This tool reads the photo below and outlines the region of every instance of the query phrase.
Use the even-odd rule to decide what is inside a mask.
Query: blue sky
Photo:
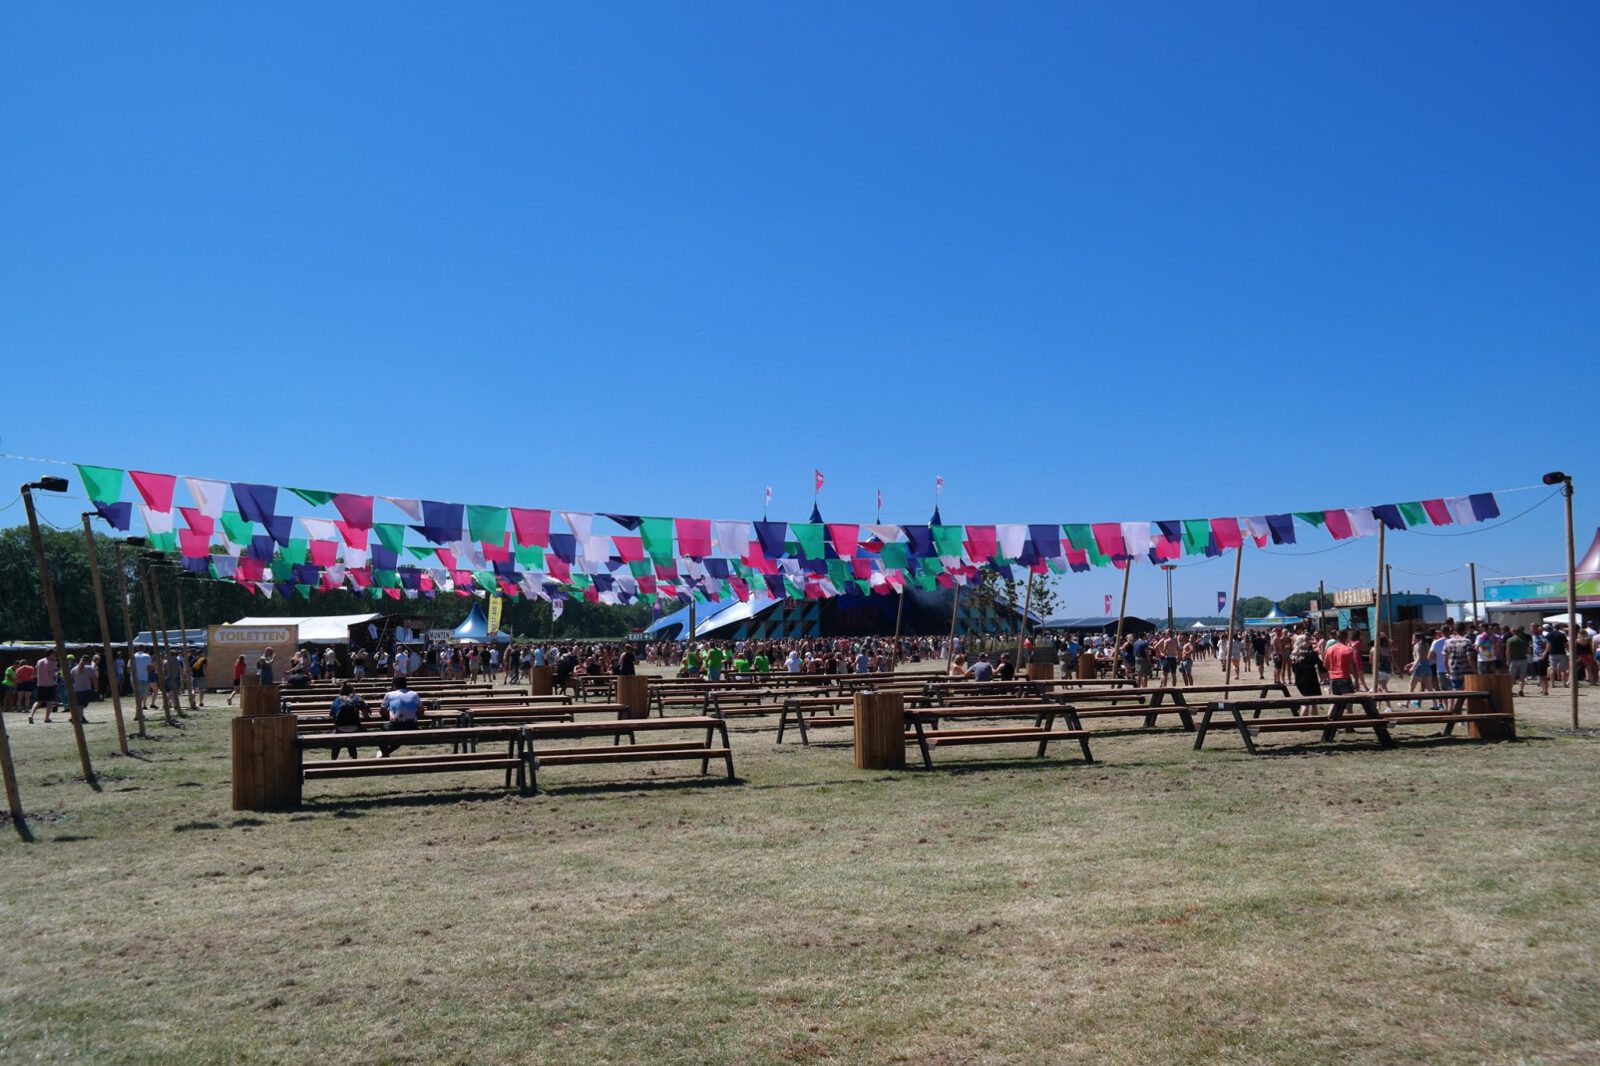
[[[880,487],[887,521],[925,521],[940,473],[947,521],[1086,521],[1231,515],[1375,503],[1529,485],[1557,466],[1577,476],[1580,539],[1600,521],[1592,424],[1600,302],[1599,8],[1591,4],[477,5],[9,5],[0,17],[0,347],[8,383],[0,452],[232,479],[465,501],[709,517],[754,517],[771,483],[775,517],[805,517],[813,467],[825,470],[824,515],[867,520]],[[1554,501],[1504,528],[1460,538],[1390,537],[1397,586],[1465,594],[1467,560],[1501,572],[1549,572],[1562,566],[1560,506]],[[1309,556],[1332,542],[1319,534],[1293,556],[1247,552],[1244,594],[1371,581],[1373,541]],[[1216,562],[1179,573],[1179,613],[1209,611],[1230,567]],[[1064,578],[1068,611],[1094,611],[1119,574]],[[1137,571],[1132,605],[1149,612],[1164,603],[1158,575]],[[15,485],[43,468],[0,459]],[[1502,501],[1511,514],[1542,498],[1529,492]]]

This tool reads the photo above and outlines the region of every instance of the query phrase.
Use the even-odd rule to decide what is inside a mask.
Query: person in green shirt
[[[721,669],[727,655],[720,647],[713,645],[707,653],[706,658],[709,680],[714,681],[721,681]]]
[[[1521,626],[1517,626],[1505,642],[1505,653],[1510,676],[1518,685],[1516,696],[1525,696],[1525,684],[1529,669],[1529,656],[1532,643]]]
[[[736,655],[733,661],[732,671],[736,677],[749,673],[749,663],[743,655]]]
[[[696,648],[691,645],[686,650],[683,660],[684,674],[688,677],[698,677],[700,672],[700,655]]]
[[[766,674],[770,673],[770,662],[764,650],[758,650],[754,658],[753,664],[754,672],[758,674]]]
[[[16,692],[15,663],[6,667],[3,679],[3,710],[12,711]]]

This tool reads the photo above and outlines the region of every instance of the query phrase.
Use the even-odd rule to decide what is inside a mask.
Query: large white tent
[[[344,644],[349,642],[349,630],[351,626],[374,623],[383,616],[376,613],[368,614],[310,616],[248,617],[229,624],[233,626],[271,626],[294,625],[298,627],[298,642],[303,643],[326,644]]]

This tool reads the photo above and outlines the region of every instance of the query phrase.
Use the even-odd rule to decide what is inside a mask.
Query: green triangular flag
[[[293,575],[292,568],[293,564],[286,559],[279,558],[272,561],[270,568],[275,582],[282,582],[290,580]]]
[[[302,599],[310,599],[311,590],[311,586],[302,584],[296,586],[296,592]]]
[[[1185,554],[1203,554],[1210,541],[1211,531],[1209,521],[1204,519],[1183,520],[1183,541]]]
[[[517,563],[523,568],[538,571],[543,571],[545,567],[545,549],[535,546],[515,546],[514,551],[514,556]],[[649,572],[648,567],[645,572]]]
[[[254,523],[244,519],[237,512],[229,511],[223,511],[221,518],[224,535],[231,543],[242,546],[248,546],[254,534]]]
[[[120,502],[125,472],[119,469],[90,466],[79,464],[77,468],[88,496],[94,502],[102,504]]]
[[[784,581],[788,598],[805,599],[805,593],[804,586],[794,578],[786,575]]]
[[[1088,524],[1071,524],[1063,526],[1063,530],[1073,550],[1086,551],[1095,544],[1091,528]]]
[[[372,527],[373,532],[376,533],[381,543],[390,551],[398,554],[403,550],[406,527],[402,524],[392,523],[375,523]]]
[[[499,584],[494,571],[489,570],[474,571],[474,578],[479,587],[491,592],[499,591]]]
[[[1325,512],[1294,512],[1295,516],[1300,518],[1313,526],[1320,527],[1326,522]]]
[[[418,560],[424,560],[431,556],[435,553],[436,549],[431,546],[423,546],[407,545],[405,550]]]
[[[1426,511],[1420,502],[1410,502],[1397,504],[1408,527],[1431,525]]]
[[[330,502],[333,498],[333,493],[291,487],[289,491],[313,506],[321,506]]]
[[[509,514],[508,508],[482,505],[467,505],[467,514],[470,539],[495,545],[504,544]]]
[[[963,526],[947,525],[936,525],[931,527],[932,537],[937,554],[941,556],[960,557],[964,551],[963,541],[965,530]]]
[[[883,545],[879,556],[884,570],[905,570],[909,559],[909,546],[903,542],[890,542]]]
[[[373,570],[374,584],[380,588],[399,588],[401,583],[397,571],[391,570]]]
[[[790,523],[790,529],[797,539],[800,550],[806,559],[820,559],[824,557],[824,541],[826,530],[822,524],[812,523]]]
[[[307,540],[291,538],[288,543],[283,549],[282,553],[285,560],[292,564],[303,564],[307,562],[309,545]]]
[[[640,533],[643,545],[646,551],[655,561],[663,563],[669,562],[674,558],[673,535],[673,521],[669,518],[644,517],[640,522]]]

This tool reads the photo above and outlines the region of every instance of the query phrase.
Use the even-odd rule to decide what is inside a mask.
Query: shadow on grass
[[[695,777],[655,780],[599,783],[564,786],[552,789],[541,785],[539,795],[555,797],[568,796],[599,796],[623,793],[653,793],[691,789],[707,789],[745,786],[744,779],[729,780],[726,776]]]
[[[1317,741],[1290,745],[1258,746],[1256,754],[1262,757],[1272,757],[1302,755],[1370,755],[1387,751],[1399,753],[1409,750],[1425,750],[1457,747],[1466,749],[1491,744],[1533,744],[1547,742],[1548,738],[1536,738],[1520,737],[1516,740],[1498,741],[1480,741],[1460,734],[1451,736],[1437,735],[1417,738],[1413,737],[1399,738],[1393,748],[1386,749],[1370,737],[1351,737],[1345,740]],[[1242,743],[1237,750],[1244,751]]]
[[[327,813],[337,818],[354,818],[363,816],[360,812],[372,809],[395,807],[419,808],[451,806],[467,803],[487,803],[509,798],[534,798],[520,796],[514,789],[482,790],[470,790],[363,794],[355,796],[324,797],[311,800],[303,800],[299,811],[303,814]]]

